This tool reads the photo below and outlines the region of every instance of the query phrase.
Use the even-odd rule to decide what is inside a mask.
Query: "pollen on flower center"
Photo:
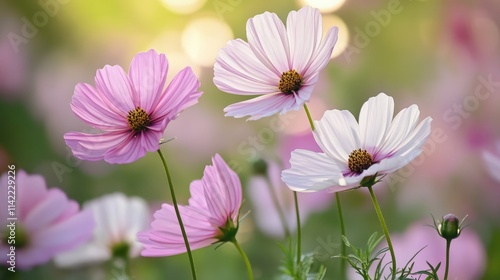
[[[133,110],[129,111],[127,116],[127,120],[130,126],[134,132],[139,132],[147,129],[147,127],[150,123],[151,121],[149,116],[142,108],[138,107],[137,107]]]
[[[373,159],[371,155],[365,150],[358,149],[353,151],[349,154],[348,162],[348,166],[351,171],[357,174],[361,174],[364,170],[368,169],[373,163]]]
[[[298,72],[294,70],[290,70],[282,73],[279,84],[279,90],[284,93],[290,93],[288,94],[295,92],[299,90],[302,84],[302,78]]]

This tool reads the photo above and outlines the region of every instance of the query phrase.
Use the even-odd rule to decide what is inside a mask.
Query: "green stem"
[[[309,124],[310,122],[311,130],[314,131],[315,129],[315,127],[311,116],[308,108],[306,104],[304,102],[304,107],[306,114],[308,118]]]
[[[338,192],[335,193],[336,198],[336,202],[339,216],[341,232],[341,235],[344,236],[346,235],[342,209],[341,205],[340,196]],[[345,243],[341,240],[341,255],[343,256],[341,259],[340,275],[340,279],[346,279],[346,274],[345,276],[346,270],[345,268],[346,264],[346,259],[343,257],[346,256],[346,247]]]
[[[297,192],[293,191],[294,197],[295,209],[296,213],[297,227],[297,267],[300,263],[301,259],[301,226],[299,208],[298,201]]]
[[[444,280],[447,280],[448,276],[449,266],[449,257],[450,247],[452,239],[447,239],[446,250],[446,264],[445,271]]]
[[[394,280],[396,275],[396,260],[394,251],[389,232],[385,221],[383,216],[378,202],[373,191],[372,186],[367,186],[368,189],[375,208],[375,210],[381,225],[388,245],[392,260],[392,280]]]
[[[231,241],[233,243],[242,257],[244,261],[245,265],[247,269],[248,277],[249,280],[253,280],[253,274],[251,265],[249,260],[247,256],[235,238]]]
[[[273,202],[274,203],[279,216],[283,227],[286,238],[289,238],[291,235],[288,224],[285,217],[283,210],[280,205],[279,202],[278,197],[275,191],[275,189],[270,179],[268,174],[266,174],[265,177]]]
[[[160,149],[159,148],[158,153],[159,155],[163,164],[164,169],[167,176],[167,178],[172,198],[173,204],[177,218],[182,234],[185,245],[190,263],[190,264],[193,280],[197,279],[195,266],[191,251],[189,242],[187,236],[182,220],[179,210],[174,190],[171,177],[164,157]]]

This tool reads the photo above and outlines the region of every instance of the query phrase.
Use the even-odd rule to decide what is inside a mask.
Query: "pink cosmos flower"
[[[420,111],[417,106],[413,105],[400,111],[393,119],[394,105],[394,99],[381,92],[378,96],[371,98],[362,106],[358,123],[349,111],[327,110],[320,121],[314,121],[315,126],[314,137],[324,153],[318,153],[301,149],[293,151],[290,160],[291,168],[282,171],[282,179],[292,190],[308,192],[329,189],[334,192],[355,188],[359,187],[363,178],[375,175],[382,176],[400,169],[421,154],[423,145],[430,134],[432,118],[428,117],[417,125]]]
[[[179,209],[192,250],[208,246],[214,243],[230,241],[234,238],[238,228],[238,221],[239,211],[242,201],[241,183],[237,175],[224,161],[217,153],[212,159],[213,165],[205,167],[203,178],[192,182],[190,186],[191,197],[187,206],[179,205]],[[163,204],[161,209],[154,214],[154,220],[151,224],[151,229],[137,234],[139,240],[146,247],[140,255],[153,257],[162,256],[169,256],[184,253],[186,249],[173,206],[169,204]]]
[[[128,76],[120,66],[107,66],[97,71],[95,81],[96,87],[81,82],[76,86],[71,105],[73,112],[85,122],[103,133],[95,134],[72,132],[66,133],[64,137],[67,144],[72,150],[74,155],[80,159],[93,161],[104,160],[109,163],[130,163],[142,157],[148,152],[159,150],[159,142],[168,123],[177,117],[182,110],[197,103],[202,92],[198,91],[200,84],[190,67],[186,67],[177,74],[164,90],[168,69],[168,62],[165,54],[158,54],[153,50],[137,54],[132,61]]]
[[[74,248],[90,239],[95,225],[91,211],[79,211],[79,206],[75,201],[69,200],[63,192],[56,188],[47,189],[44,179],[38,175],[29,175],[21,170],[14,173],[4,173],[0,180],[3,195],[0,204],[0,216],[3,234],[0,240],[0,260],[3,265],[8,264],[11,259],[11,246],[15,246],[15,269],[29,269],[34,266],[46,263],[57,254]],[[14,210],[6,198],[15,195]],[[7,183],[14,178],[10,176],[15,176],[15,183]],[[15,194],[11,192],[13,189],[7,186],[15,186]],[[15,220],[7,220],[10,218],[18,218]]]
[[[246,27],[248,43],[240,39],[229,41],[225,47],[220,50],[214,66],[214,83],[221,90],[229,93],[241,95],[261,95],[258,97],[231,105],[225,108],[226,116],[241,117],[250,116],[249,120],[254,120],[277,113],[284,114],[289,111],[299,109],[310,97],[315,85],[319,78],[319,73],[328,63],[334,46],[337,40],[338,27],[331,27],[323,40],[320,10],[306,6],[298,11],[291,11],[287,18],[287,28],[275,13],[266,12],[248,20]]]

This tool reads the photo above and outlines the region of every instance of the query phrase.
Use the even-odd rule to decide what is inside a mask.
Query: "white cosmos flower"
[[[56,265],[63,267],[68,267],[92,263],[108,261],[114,256],[126,257],[130,258],[139,256],[142,245],[136,241],[136,233],[147,228],[149,224],[149,212],[147,204],[142,198],[136,197],[127,197],[121,193],[113,193],[90,201],[84,204],[83,209],[90,209],[93,213],[95,219],[96,225],[92,239],[87,243],[71,251],[65,252],[56,256],[55,261]]]
[[[282,179],[293,191],[311,192],[328,189],[334,192],[350,189],[358,187],[363,178],[374,175],[382,176],[400,169],[421,154],[423,145],[430,134],[432,118],[428,117],[418,123],[420,113],[417,105],[413,105],[400,111],[393,119],[394,107],[394,99],[381,92],[378,96],[370,98],[361,109],[358,123],[354,117],[349,111],[327,110],[320,121],[314,121],[315,128],[314,135],[316,141],[324,153],[318,153],[306,150],[296,150],[292,152],[290,162],[292,168],[282,171]]]

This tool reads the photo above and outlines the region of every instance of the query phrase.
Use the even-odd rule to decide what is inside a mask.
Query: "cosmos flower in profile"
[[[15,257],[14,261],[16,269],[29,269],[37,265],[45,264],[58,254],[75,248],[84,243],[91,238],[95,223],[91,212],[86,210],[80,211],[78,203],[69,199],[64,192],[57,188],[47,189],[44,178],[39,175],[30,175],[21,170],[15,173],[6,173],[1,176],[0,181],[3,192],[7,193],[8,180],[13,180],[11,174],[15,174],[15,208],[8,207],[7,196],[3,197],[0,202],[0,213],[2,232],[8,234],[0,239],[0,260],[4,265],[9,263],[11,246],[15,246]],[[8,220],[8,218],[16,218],[16,220]]]
[[[179,205],[179,209],[190,245],[193,250],[205,247],[214,243],[233,241],[237,232],[239,211],[242,201],[242,193],[241,184],[238,176],[224,161],[217,153],[212,160],[212,165],[205,168],[202,179],[193,181],[190,186],[191,197],[186,206]],[[153,257],[177,255],[186,252],[186,249],[174,208],[171,204],[163,204],[161,209],[154,214],[154,220],[151,224],[151,229],[137,234],[139,241],[144,244],[145,249],[141,252],[141,256]]]
[[[153,49],[147,52],[138,53],[131,62],[128,76],[120,66],[111,66],[107,65],[97,71],[95,79],[95,87],[85,83],[77,84],[71,103],[71,107],[74,113],[87,124],[102,133],[93,134],[76,132],[69,132],[64,135],[65,141],[77,158],[92,161],[104,160],[109,163],[130,163],[142,157],[148,152],[159,150],[160,140],[169,122],[176,118],[182,110],[197,103],[202,92],[198,91],[200,83],[190,67],[183,68],[164,89],[168,71],[168,60],[164,54],[158,54]]]
[[[324,39],[322,29],[322,18],[319,10],[307,6],[297,11],[291,11],[287,18],[286,27],[276,14],[267,12],[256,16],[248,20],[246,26],[248,42],[238,39],[229,41],[225,47],[220,50],[214,66],[214,83],[222,91],[233,94],[242,95],[261,95],[255,98],[230,105],[225,108],[226,116],[232,116],[238,118],[250,116],[249,120],[255,120],[278,113],[283,114],[291,110],[298,110],[303,104],[309,100],[319,77],[320,72],[329,62],[337,37],[338,27],[330,27]]]
[[[362,106],[358,123],[354,117],[349,111],[327,110],[320,121],[314,121],[315,127],[314,136],[323,153],[318,153],[301,149],[293,151],[290,160],[291,168],[282,171],[282,179],[291,190],[307,192],[328,189],[333,192],[341,191],[359,187],[364,178],[377,176],[377,178],[393,172],[403,167],[422,153],[422,147],[430,135],[432,118],[428,117],[418,123],[420,112],[417,106],[413,105],[400,111],[393,119],[394,107],[394,99],[381,92],[377,97],[372,97]]]

